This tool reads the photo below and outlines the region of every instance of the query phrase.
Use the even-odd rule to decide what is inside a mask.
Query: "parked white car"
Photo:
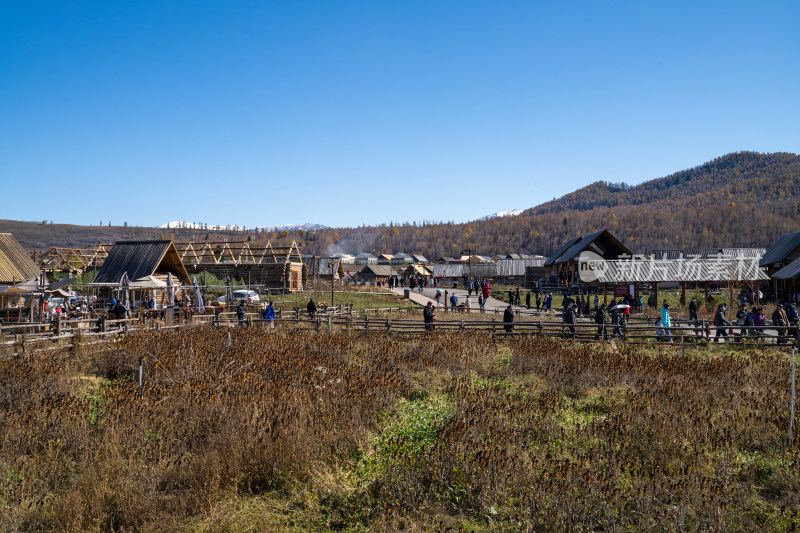
[[[252,290],[234,290],[233,293],[233,303],[237,303],[242,300],[249,302],[259,302],[260,298],[257,292]],[[223,296],[219,297],[216,301],[224,304],[226,298],[223,294]]]

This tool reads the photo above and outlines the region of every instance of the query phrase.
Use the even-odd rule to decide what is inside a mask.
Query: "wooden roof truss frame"
[[[219,264],[223,263],[242,264],[278,264],[292,262],[302,263],[299,244],[295,241],[289,242],[249,241],[232,242],[224,241],[214,241],[212,242],[201,242],[175,243],[176,248],[184,264]]]
[[[100,267],[107,257],[110,245],[100,244],[94,248],[90,249],[59,247],[52,247],[41,258],[39,262],[39,266],[42,270],[49,271],[75,271],[82,272],[91,267]]]

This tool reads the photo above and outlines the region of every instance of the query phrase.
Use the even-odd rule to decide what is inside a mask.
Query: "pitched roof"
[[[433,273],[432,269],[425,265],[415,264],[411,264],[406,268],[404,272],[414,273],[425,276],[429,276]]]
[[[627,255],[631,255],[631,252],[617,239],[609,232],[604,229],[584,236],[565,251],[561,255],[555,262],[562,263],[572,259],[589,246],[602,238],[609,240],[611,244]],[[606,257],[602,254],[607,259],[616,259],[616,255],[613,257]]]
[[[77,280],[77,276],[65,278],[51,283],[47,286],[47,291],[53,291],[62,289],[71,285]]]
[[[171,240],[147,240],[145,241],[119,241],[114,245],[105,261],[101,267],[93,283],[98,284],[115,284],[119,282],[126,271],[129,279],[134,280],[159,272],[163,273],[171,272],[185,283],[189,283],[189,276]]]
[[[776,272],[772,276],[773,278],[782,279],[795,279],[800,277],[800,257],[782,268]]]
[[[764,248],[686,248],[684,249],[664,249],[654,250],[649,253],[654,259],[698,259],[717,258],[721,257],[728,258],[756,258],[760,259],[766,251]]]
[[[542,267],[544,262],[543,257],[538,259],[503,259],[496,261],[496,275],[501,277],[504,276],[524,276],[527,267]]]
[[[434,277],[453,278],[461,277],[471,275],[475,278],[491,278],[496,276],[497,272],[497,265],[494,263],[478,263],[471,266],[467,264],[459,263],[453,264],[437,264],[433,265],[433,273]]]
[[[17,240],[9,233],[0,233],[0,283],[7,284],[24,281],[37,276],[40,274],[40,270],[27,253],[23,249]]]
[[[683,282],[733,281],[752,281],[769,279],[752,258],[718,258],[684,260],[680,259],[631,259],[604,261],[591,268],[599,283],[626,283]]]
[[[392,276],[398,273],[388,265],[366,265],[361,271],[362,274],[366,272],[372,272],[376,276]]]
[[[800,231],[783,235],[772,245],[762,257],[760,263],[761,266],[765,266],[783,261],[791,253],[800,245]]]
[[[568,241],[551,256],[545,261],[544,266],[549,266],[556,262],[564,253],[564,252],[578,241],[581,237],[574,237]]]

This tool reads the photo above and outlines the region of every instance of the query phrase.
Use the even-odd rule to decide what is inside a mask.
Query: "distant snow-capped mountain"
[[[503,211],[488,215],[478,219],[479,220],[487,220],[491,219],[519,215],[524,212],[524,210],[518,209],[513,209],[511,210]]]
[[[266,231],[285,231],[306,230],[325,229],[327,226],[311,223],[252,227],[244,227],[236,225],[218,225],[181,221],[171,221],[157,227],[167,229],[189,229],[208,230],[231,231],[253,230]]]

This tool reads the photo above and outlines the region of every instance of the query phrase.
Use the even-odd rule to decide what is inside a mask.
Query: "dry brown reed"
[[[465,332],[403,339],[387,335],[255,329],[232,329],[229,346],[227,328],[199,327],[178,332],[148,331],[134,333],[97,351],[36,353],[0,359],[0,530],[127,531],[180,530],[218,512],[227,502],[262,494],[280,496],[307,490],[294,512],[306,514],[309,529],[363,528],[427,530],[461,525],[489,530],[654,530],[790,528],[800,507],[797,442],[788,447],[788,361],[779,353],[720,351],[713,355],[682,357],[676,352],[567,343],[533,336],[498,342],[485,334]],[[144,359],[145,377],[142,397],[138,397],[138,358]]]

